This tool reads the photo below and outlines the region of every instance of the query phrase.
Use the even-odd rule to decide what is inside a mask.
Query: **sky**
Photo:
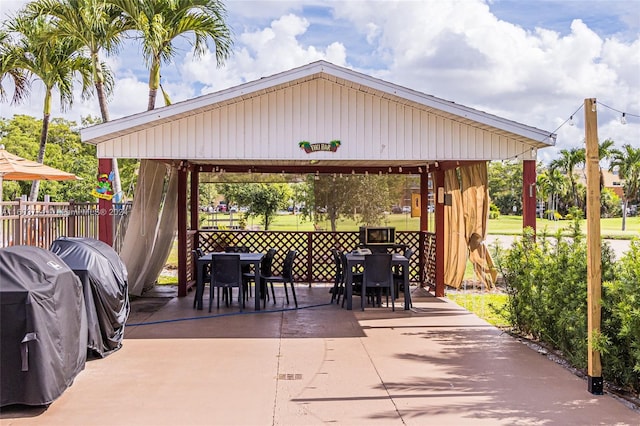
[[[375,1],[355,0],[273,1],[235,0],[226,2],[228,24],[232,30],[234,42],[233,54],[222,67],[217,67],[214,55],[209,53],[194,59],[187,39],[180,40],[178,53],[170,64],[162,65],[162,84],[174,103],[241,84],[319,60],[323,60],[421,92],[558,134],[556,146],[538,151],[538,159],[547,162],[556,157],[559,150],[584,146],[584,113],[582,106],[586,98],[596,98],[598,106],[598,135],[600,140],[613,139],[620,148],[624,143],[640,148],[640,0],[471,0]],[[131,40],[116,56],[103,58],[110,64],[116,79],[115,92],[108,103],[111,119],[146,111],[148,72],[138,46]],[[30,100],[20,105],[0,104],[0,116],[10,118],[16,113],[42,117],[42,92],[35,81]],[[96,99],[83,102],[78,95],[71,110],[61,113],[59,103],[54,103],[52,115],[80,122],[81,117],[100,115]],[[0,0],[0,14],[3,20],[24,4],[26,0]],[[624,112],[627,124],[620,123]],[[163,101],[159,95],[157,108]]]

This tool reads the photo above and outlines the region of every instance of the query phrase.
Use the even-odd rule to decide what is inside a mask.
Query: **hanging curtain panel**
[[[465,235],[465,224],[462,205],[462,198],[459,180],[457,173],[457,169],[445,170],[445,193],[451,196],[451,205],[445,205],[445,224],[444,229],[445,237],[445,262],[446,268],[444,272],[444,280],[446,285],[456,288],[460,287],[464,276],[467,259],[467,245]]]
[[[464,211],[465,235],[469,253],[469,258],[473,265],[475,273],[486,289],[492,289],[495,285],[497,273],[494,263],[486,243],[486,237],[489,206],[487,163],[480,163],[460,168],[460,172],[462,184],[462,202]]]

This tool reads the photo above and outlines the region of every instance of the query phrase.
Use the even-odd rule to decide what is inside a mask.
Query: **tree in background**
[[[120,12],[114,5],[107,1],[101,0],[37,0],[28,4],[25,9],[26,13],[31,17],[46,16],[51,20],[55,33],[55,37],[69,40],[76,44],[78,53],[90,57],[92,81],[100,109],[102,122],[109,122],[109,117],[107,101],[113,90],[114,81],[112,72],[105,63],[101,61],[100,55],[102,51],[108,54],[117,53],[122,41],[122,35],[127,28]],[[112,159],[112,167],[114,174],[114,191],[119,197],[122,190],[120,174],[117,159]]]
[[[229,185],[229,190],[232,186],[236,187],[230,192],[224,193],[226,199],[233,199],[242,205],[248,207],[246,214],[247,218],[252,216],[260,218],[265,230],[268,230],[278,210],[286,208],[288,200],[291,198],[292,192],[287,184],[274,184],[253,183],[241,185]]]
[[[316,209],[316,213],[319,218],[325,215],[330,223],[331,231],[336,231],[338,220],[343,217],[353,219],[360,223],[368,225],[374,225],[382,223],[385,218],[385,213],[397,199],[390,196],[389,186],[390,182],[396,183],[394,179],[387,175],[380,176],[376,175],[347,175],[342,177],[327,174],[312,177]]]
[[[514,214],[514,205],[516,213],[520,213],[522,209],[522,163],[517,161],[513,162],[509,161],[501,162],[494,161],[489,163],[488,168],[488,185],[491,202],[499,208],[501,214],[505,215]]]
[[[622,231],[626,230],[626,221],[628,206],[630,201],[640,199],[640,148],[634,148],[629,144],[625,144],[621,150],[612,150],[611,159],[609,170],[612,171],[617,170],[619,177],[625,181],[623,186],[624,194],[624,202],[622,216]]]
[[[90,194],[94,186],[97,163],[95,146],[87,144],[81,142],[76,123],[55,117],[50,123],[47,150],[46,164],[53,167],[73,173],[82,178],[82,180],[60,182],[52,181],[42,181],[41,192],[51,196],[51,200],[60,202],[72,200],[79,202],[92,202],[96,199]],[[4,144],[8,151],[27,159],[36,160],[39,148],[38,138],[42,124],[40,120],[24,115],[16,115],[11,119],[0,119],[0,143]],[[7,201],[16,199],[29,192],[30,182],[26,181],[3,181],[3,198]]]
[[[43,103],[43,115],[42,126],[39,141],[39,149],[36,161],[40,163],[44,162],[51,112],[51,100],[54,89],[59,93],[61,108],[64,111],[73,104],[73,85],[76,75],[81,77],[83,94],[86,94],[91,82],[91,65],[89,59],[79,54],[77,42],[67,38],[61,38],[54,36],[54,28],[46,18],[41,16],[33,18],[23,15],[19,15],[13,19],[6,22],[6,30],[10,41],[3,47],[0,62],[11,64],[14,70],[21,69],[29,78],[35,76],[43,83],[45,90],[45,97]],[[32,181],[30,200],[37,200],[39,191],[39,181]]]
[[[566,186],[566,182],[565,178],[559,170],[555,169],[546,169],[537,175],[537,185],[540,190],[542,197],[547,199],[547,208],[545,213],[550,220],[554,220],[557,219],[561,194],[565,191]]]
[[[581,207],[579,199],[577,180],[577,176],[574,172],[575,168],[585,162],[585,152],[584,148],[573,148],[569,149],[564,149],[560,151],[560,157],[552,161],[548,167],[552,170],[560,170],[567,178],[569,182],[569,186],[572,202],[571,206]]]

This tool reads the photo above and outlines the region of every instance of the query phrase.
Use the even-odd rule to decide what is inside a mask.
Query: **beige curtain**
[[[155,244],[143,271],[143,292],[152,289],[155,285],[166,263],[171,251],[177,228],[177,216],[178,174],[178,170],[173,166],[169,171],[168,181],[159,222],[156,231]]]
[[[133,295],[139,295],[154,285],[168,257],[176,227],[177,197],[177,173],[174,168],[168,170],[169,166],[161,162],[149,160],[141,160],[138,178],[134,195],[134,200],[120,255],[127,268],[129,293]],[[169,178],[165,197],[165,177],[169,171]]]
[[[462,204],[462,198],[459,180],[457,174],[457,170],[445,170],[445,178],[444,187],[447,194],[451,195],[452,201],[452,206],[445,205],[444,235],[446,237],[444,242],[445,262],[446,267],[444,273],[444,278],[445,284],[455,288],[459,288],[462,282],[465,271],[467,259],[467,245],[465,235],[465,225]]]
[[[473,264],[476,275],[487,289],[492,289],[496,283],[497,272],[485,240],[486,236],[489,205],[487,163],[482,163],[469,166],[461,167],[460,171],[463,191],[462,196],[462,203],[464,207],[464,218],[466,243],[469,250],[469,258]]]

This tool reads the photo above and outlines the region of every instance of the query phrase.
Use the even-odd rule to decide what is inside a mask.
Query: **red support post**
[[[187,184],[188,172],[186,168],[182,165],[178,167],[178,204],[177,209],[178,217],[177,221],[178,233],[178,297],[185,297],[187,294],[187,210]]]
[[[423,277],[426,276],[425,270],[428,262],[425,256],[425,252],[426,248],[424,243],[425,237],[425,232],[428,231],[428,189],[429,173],[420,174],[420,224],[419,231],[420,229],[419,250],[420,255],[419,258],[419,275],[421,278],[420,286],[424,287]]]
[[[428,194],[428,190],[429,172],[424,174],[420,174],[420,224],[420,231],[428,231],[428,205],[429,201]]]
[[[190,221],[189,230],[199,230],[199,172],[197,168],[191,172],[190,177]],[[196,241],[194,241],[194,249],[196,246]],[[197,234],[196,237],[197,240]]]
[[[435,270],[436,280],[436,284],[435,297],[445,297],[445,291],[444,274],[445,268],[445,257],[444,242],[445,238],[444,226],[445,222],[444,213],[444,201],[439,194],[444,195],[444,171],[440,170],[436,170],[433,174],[435,197],[435,233],[436,255],[436,266]]]
[[[536,188],[536,160],[523,160],[523,167],[523,229],[530,226],[534,231],[534,236],[536,229],[536,209],[537,205]]]
[[[99,214],[98,218],[99,240],[110,246],[113,246],[113,230],[112,201],[110,200],[98,199]],[[100,158],[98,161],[98,174],[110,174],[112,170],[112,159],[108,158]]]

